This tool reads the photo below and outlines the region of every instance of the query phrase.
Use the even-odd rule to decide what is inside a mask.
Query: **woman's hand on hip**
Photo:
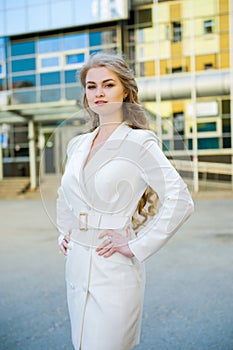
[[[70,240],[70,236],[71,232],[68,233],[70,234],[65,235],[60,245],[60,248],[63,254],[66,256],[68,252]]]
[[[123,236],[122,234],[117,231],[113,230],[107,230],[100,234],[99,239],[105,238],[103,242],[97,247],[96,252],[101,256],[106,257],[104,258],[110,257],[113,253],[118,252],[125,256],[129,258],[133,257],[134,255],[130,249],[128,243],[131,237],[130,233],[130,229],[129,226],[126,230],[126,236]]]

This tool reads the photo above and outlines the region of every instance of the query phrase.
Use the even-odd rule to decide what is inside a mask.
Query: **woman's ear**
[[[124,92],[124,102],[127,97],[128,95],[128,92]]]

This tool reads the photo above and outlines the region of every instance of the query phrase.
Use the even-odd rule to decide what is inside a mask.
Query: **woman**
[[[184,182],[159,148],[155,134],[148,129],[146,118],[138,99],[138,88],[134,77],[125,60],[120,55],[99,53],[91,56],[80,72],[80,80],[84,88],[84,106],[90,114],[93,124],[93,131],[76,137],[69,142],[67,151],[68,159],[57,197],[57,225],[60,232],[59,241],[61,249],[66,256],[66,274],[68,306],[71,321],[72,339],[75,350],[131,350],[139,343],[145,281],[144,276],[144,261],[160,249],[193,212],[193,202]]]

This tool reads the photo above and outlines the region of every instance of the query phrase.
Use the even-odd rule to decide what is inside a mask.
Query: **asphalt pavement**
[[[141,343],[135,350],[233,350],[233,198],[197,198],[195,202],[195,212],[170,241],[156,254],[146,261],[147,279],[143,316]],[[41,200],[0,200],[0,277],[0,350],[73,350],[70,337],[70,327],[67,309],[64,276],[64,257],[59,252],[57,244],[57,232],[51,218],[55,203],[47,201],[48,211]]]

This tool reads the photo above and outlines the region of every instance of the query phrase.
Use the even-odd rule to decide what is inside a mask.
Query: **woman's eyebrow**
[[[115,80],[111,78],[110,79],[106,79],[101,82],[104,83],[111,81],[114,81],[115,83]],[[91,81],[87,81],[86,84],[96,84],[96,82]]]

